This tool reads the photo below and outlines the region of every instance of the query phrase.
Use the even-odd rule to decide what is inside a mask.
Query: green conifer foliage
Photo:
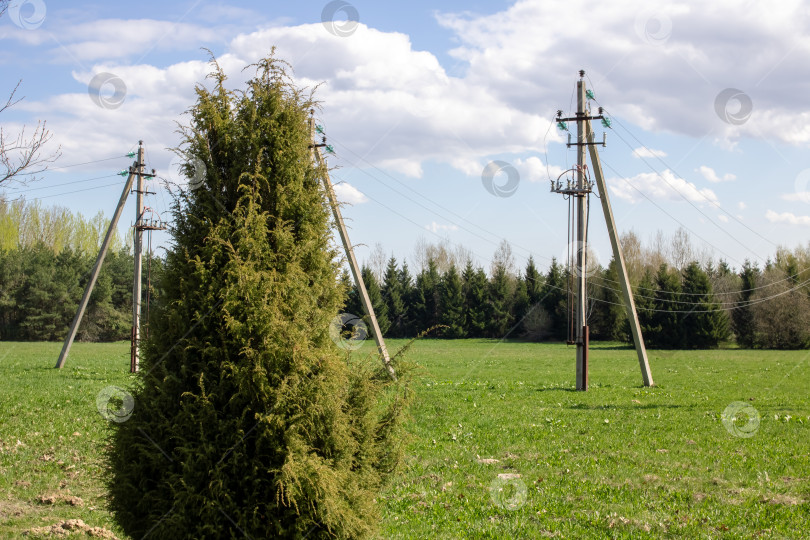
[[[691,262],[683,272],[683,300],[689,303],[688,309],[693,312],[683,314],[683,327],[684,341],[683,346],[687,348],[713,348],[718,346],[720,341],[728,338],[728,319],[726,314],[714,300],[711,283],[707,274],[696,262]]]
[[[733,329],[736,335],[737,342],[741,347],[750,348],[754,347],[755,333],[755,324],[752,307],[750,303],[760,275],[759,269],[746,260],[739,274],[741,279],[739,298],[732,298],[738,302],[738,307],[732,311],[732,315]]]
[[[466,325],[465,329],[467,337],[483,337],[487,326],[488,316],[486,308],[488,281],[484,270],[481,268],[474,269],[471,261],[468,261],[462,274],[463,291],[465,300],[464,305],[464,318]]]
[[[448,327],[443,334],[444,337],[453,338],[461,338],[465,337],[464,302],[464,298],[461,279],[455,266],[451,266],[442,278],[439,286],[440,292],[440,308],[441,318],[440,322]]]
[[[402,284],[400,281],[400,273],[397,267],[396,259],[392,256],[387,264],[386,271],[384,275],[381,293],[387,309],[387,313],[390,324],[388,335],[399,338],[403,337],[407,337],[406,316],[406,301],[404,297]]]
[[[683,321],[683,307],[681,303],[681,279],[677,273],[669,269],[666,264],[662,264],[656,274],[656,290],[653,301],[652,328],[649,336],[645,334],[645,337],[653,347],[674,349],[683,347],[684,342]]]
[[[362,278],[367,290],[381,333],[385,335],[388,331],[391,325],[388,316],[388,308],[381,293],[381,290],[376,278],[370,268],[363,266],[361,273]],[[370,332],[372,327],[370,319],[363,309],[357,315],[363,314],[363,318]]]
[[[568,319],[568,312],[567,295],[568,285],[564,268],[553,258],[545,278],[544,287],[544,293],[542,301],[544,307],[550,319],[550,331],[553,339],[564,340],[567,338]]]
[[[498,265],[494,270],[492,278],[488,288],[490,316],[488,324],[488,331],[489,337],[502,338],[506,336],[512,325],[512,301],[513,295],[511,279],[502,265]]]
[[[653,323],[655,291],[655,278],[651,268],[646,268],[638,285],[634,291],[634,301],[636,306],[639,323],[644,341],[649,347],[655,340],[656,333]],[[629,320],[625,317],[623,327],[623,332],[628,342],[632,343],[632,335]]]
[[[173,247],[167,252],[160,305],[153,306],[149,336],[142,353],[140,371],[133,389],[134,410],[127,421],[115,424],[109,454],[111,507],[119,524],[132,538],[363,538],[373,533],[378,515],[374,501],[384,477],[395,468],[400,451],[398,422],[405,403],[403,386],[389,381],[377,359],[364,362],[339,350],[329,337],[330,322],[341,310],[345,295],[334,250],[330,249],[329,208],[309,156],[308,113],[314,102],[289,82],[282,63],[271,57],[257,64],[257,74],[242,93],[227,91],[223,73],[216,66],[213,90],[197,87],[198,102],[191,110],[191,124],[184,130],[188,175],[196,175],[197,186],[174,203]]]
[[[417,275],[415,285],[413,310],[414,308],[414,324],[417,332],[422,332],[439,324],[439,285],[441,277],[438,271],[435,260],[430,258],[427,266]]]

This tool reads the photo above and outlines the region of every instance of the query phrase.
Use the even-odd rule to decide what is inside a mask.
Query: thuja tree
[[[345,299],[335,252],[331,247],[328,205],[309,156],[307,118],[313,99],[289,82],[282,63],[270,57],[256,65],[256,75],[241,93],[226,90],[224,74],[214,62],[213,89],[199,87],[181,149],[194,188],[180,194],[174,205],[173,245],[166,256],[161,304],[153,313],[136,383],[132,417],[115,425],[109,456],[111,506],[121,527],[134,538],[237,538],[361,538],[373,533],[377,513],[374,502],[385,476],[394,470],[401,449],[398,427],[405,401],[403,387],[388,380],[379,363],[349,357],[330,340],[329,327]]]

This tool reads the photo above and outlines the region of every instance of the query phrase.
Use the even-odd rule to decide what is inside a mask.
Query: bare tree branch
[[[46,127],[46,121],[39,121],[31,137],[26,137],[25,127],[14,137],[9,138],[4,130],[0,126],[0,186],[13,179],[20,183],[25,184],[25,178],[31,179],[48,169],[48,164],[53,162],[61,156],[60,146],[51,154],[43,154],[44,146],[49,142],[53,135]],[[20,102],[24,98],[13,99],[22,81],[19,81],[9,96],[6,103],[0,109],[0,114]],[[0,0],[0,17],[8,6],[8,1]]]

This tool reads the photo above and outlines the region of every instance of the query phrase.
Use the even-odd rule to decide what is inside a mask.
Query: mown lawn
[[[727,538],[810,538],[810,354],[806,351],[649,351],[656,388],[643,388],[634,352],[618,344],[592,344],[590,391],[574,392],[574,349],[559,344],[530,344],[481,340],[448,341],[426,340],[416,343],[408,357],[419,364],[413,382],[415,398],[410,427],[411,436],[406,464],[381,497],[381,538],[629,538],[658,537]],[[62,344],[0,343],[0,538],[20,537],[24,531],[76,518],[124,538],[106,510],[101,458],[109,423],[97,410],[97,395],[109,385],[128,385],[129,344],[76,344],[62,372],[52,369]],[[729,405],[747,408],[723,422],[722,414]],[[405,342],[389,341],[389,349],[395,350]],[[748,419],[756,411],[760,424]],[[369,353],[370,343],[358,352]]]

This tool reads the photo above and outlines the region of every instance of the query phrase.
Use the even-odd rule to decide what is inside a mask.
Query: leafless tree
[[[491,268],[491,274],[494,275],[497,269],[502,267],[508,275],[512,276],[516,275],[515,261],[511,246],[511,244],[505,239],[503,239],[494,253]]]
[[[644,255],[641,241],[637,234],[631,229],[621,235],[620,240],[627,271],[631,283],[634,285],[638,284],[644,273]]]
[[[377,282],[381,284],[386,270],[388,258],[381,243],[377,242],[368,259],[367,265],[375,277]]]
[[[466,265],[467,261],[474,261],[473,253],[467,248],[460,244],[452,244],[449,239],[442,239],[438,244],[433,244],[427,241],[424,237],[420,236],[417,240],[414,248],[413,259],[418,270],[422,270],[428,267],[428,260],[432,260],[441,274],[445,273],[451,266],[455,266],[459,271]]]
[[[52,137],[52,133],[47,129],[45,121],[39,121],[34,131],[30,136],[26,136],[26,131],[24,127],[16,135],[8,136],[6,131],[0,125],[0,187],[12,179],[23,184],[48,168],[48,165],[60,157],[61,153],[59,147],[52,153],[46,153],[44,148]],[[0,114],[20,102],[23,98],[15,99],[15,95],[20,85],[21,80],[11,92],[5,105],[0,108]],[[3,2],[0,6],[0,15],[8,8],[8,2]]]

